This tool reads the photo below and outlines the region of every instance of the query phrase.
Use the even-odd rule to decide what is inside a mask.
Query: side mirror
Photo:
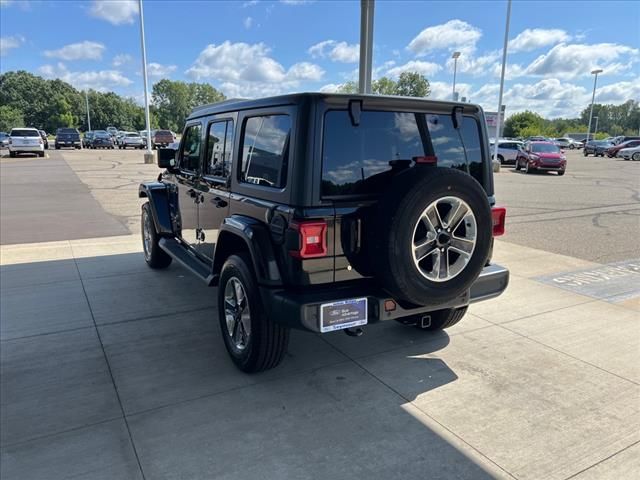
[[[157,151],[157,163],[158,167],[171,170],[175,168],[177,164],[176,160],[176,156],[177,150],[170,148],[159,148]]]

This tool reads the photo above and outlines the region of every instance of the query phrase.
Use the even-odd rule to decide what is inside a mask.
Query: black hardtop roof
[[[450,111],[455,106],[463,106],[466,113],[476,113],[481,111],[481,107],[475,104],[438,100],[434,100],[427,98],[392,96],[365,94],[350,94],[336,93],[306,92],[253,99],[230,99],[210,104],[195,107],[192,111],[187,120],[215,114],[241,110],[289,105],[296,105],[311,100],[320,100],[328,104],[345,104],[349,99],[362,100],[365,109],[369,106],[379,107],[414,108],[424,109],[426,104],[438,111]]]

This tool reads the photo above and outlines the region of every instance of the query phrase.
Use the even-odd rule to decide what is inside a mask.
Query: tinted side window
[[[245,121],[242,142],[242,166],[239,181],[277,188],[283,188],[286,184],[286,177],[289,141],[291,126],[291,121],[289,115],[273,115],[269,116],[251,117]]]
[[[231,164],[232,151],[234,130],[233,125],[233,121],[223,121],[211,124],[209,128],[207,144],[207,152],[206,173],[214,176],[225,177],[229,175]]]
[[[451,115],[433,115],[427,114],[427,122],[435,153],[438,159],[437,163],[438,167],[448,167],[465,170],[467,162],[469,166],[469,172],[478,182],[483,183],[482,162],[482,155],[479,126],[477,121],[472,117],[465,116],[460,131],[454,129]]]
[[[186,170],[196,172],[200,170],[200,164],[201,132],[201,126],[199,125],[193,125],[188,127],[185,132],[181,150],[181,155],[180,168]]]

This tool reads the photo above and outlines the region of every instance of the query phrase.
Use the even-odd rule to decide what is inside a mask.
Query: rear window
[[[128,133],[127,132],[126,137],[139,137],[140,135],[136,133]]]
[[[32,129],[13,129],[11,132],[11,136],[20,137],[40,137],[40,133],[36,130]]]
[[[483,184],[482,154],[479,123],[472,117],[464,117],[460,130],[454,129],[451,115],[396,112],[362,111],[359,126],[352,125],[348,110],[334,110],[326,113],[324,130],[321,192],[323,196],[374,195],[381,193],[388,185],[389,180],[397,171],[412,165],[415,157],[436,155],[438,167],[450,167],[467,171]]]
[[[172,133],[171,131],[163,130],[158,130],[156,133],[156,135],[172,135]]]
[[[72,128],[61,128],[57,130],[58,135],[59,134],[77,134],[78,132],[76,129]]]

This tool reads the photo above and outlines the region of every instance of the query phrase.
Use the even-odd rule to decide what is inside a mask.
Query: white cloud
[[[135,0],[94,0],[90,10],[90,14],[95,17],[105,20],[115,25],[128,24],[132,24],[138,15],[138,2]]]
[[[443,68],[435,63],[423,61],[416,61],[414,60],[402,65],[394,67],[388,70],[387,74],[392,77],[397,77],[402,73],[408,71],[413,72],[417,72],[427,77],[433,76]]]
[[[264,44],[233,43],[226,41],[220,45],[210,44],[201,52],[195,62],[185,73],[190,77],[197,80],[209,79],[221,82],[221,89],[229,96],[239,96],[248,97],[269,95],[293,91],[300,87],[300,81],[319,81],[325,72],[317,65],[307,62],[303,62],[292,65],[288,70],[278,62],[269,56],[270,49]]]
[[[332,61],[344,63],[355,63],[359,61],[359,44],[348,44],[346,41],[338,42],[334,40],[328,40],[317,43],[308,49],[308,53],[314,58],[330,58]]]
[[[37,70],[46,78],[58,78],[68,83],[81,90],[90,88],[100,91],[107,91],[117,87],[124,87],[134,83],[117,70],[104,70],[96,71],[74,72],[70,71],[62,62],[55,65],[44,65]]]
[[[321,87],[320,87],[319,91],[325,93],[334,93],[338,91],[344,84],[329,83]]]
[[[623,45],[610,43],[603,43],[599,44],[558,44],[547,53],[539,56],[526,69],[525,74],[538,76],[561,75],[565,78],[572,78],[587,75],[595,68],[603,68],[606,74],[620,73],[629,69],[640,59],[640,50]]]
[[[525,52],[534,50],[559,43],[569,41],[571,38],[566,31],[559,29],[545,29],[535,28],[533,29],[525,29],[513,39],[509,41],[508,50],[513,53],[523,51]]]
[[[56,58],[67,61],[78,60],[100,60],[105,49],[105,46],[101,43],[89,41],[84,41],[82,42],[70,44],[56,50],[46,50],[43,52],[44,56],[51,58]]]
[[[301,62],[297,63],[290,67],[288,73],[292,78],[302,80],[308,80],[317,81],[321,80],[325,72],[322,68],[315,64],[307,62]]]
[[[164,65],[157,63],[152,62],[147,65],[147,72],[149,77],[165,78],[169,76],[177,69],[177,65]]]
[[[431,94],[429,98],[436,100],[452,100],[453,87],[451,82],[432,81],[434,82],[430,82]],[[470,97],[472,86],[467,83],[462,83],[458,82],[456,85],[456,90],[460,97]]]
[[[245,28],[247,30],[251,28],[253,24],[253,18],[249,16],[243,20],[243,24]]]
[[[409,44],[407,48],[419,56],[425,55],[429,52],[435,50],[447,50],[451,51],[464,49],[469,51],[473,51],[482,34],[481,30],[461,20],[455,19],[442,24],[426,28],[419,33]]]
[[[21,46],[25,41],[25,37],[19,36],[12,36],[0,37],[0,56],[6,56],[10,50],[15,49]]]
[[[115,67],[119,67],[123,65],[131,63],[133,61],[133,57],[131,55],[127,54],[120,54],[115,56],[111,64]]]
[[[612,103],[619,104],[631,99],[640,99],[640,76],[636,76],[632,81],[623,81],[598,87],[596,94],[596,101],[600,103]]]

